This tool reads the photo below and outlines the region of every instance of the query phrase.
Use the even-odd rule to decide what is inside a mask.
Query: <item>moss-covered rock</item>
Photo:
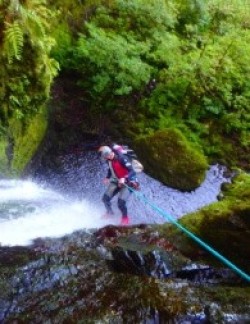
[[[205,173],[208,167],[205,157],[195,148],[191,145],[178,129],[170,128],[164,130],[158,131],[153,134],[137,139],[135,143],[137,153],[143,162],[145,167],[145,171],[165,184],[171,187],[181,190],[190,191],[196,188],[201,184],[205,177]]]
[[[1,175],[5,175],[9,167],[7,152],[6,148],[8,147],[8,141],[6,136],[2,135],[0,138],[0,173]]]
[[[0,144],[0,151],[1,171],[2,175],[13,176],[20,176],[34,155],[37,151],[46,133],[47,127],[47,110],[43,106],[38,113],[29,119],[25,121],[25,125],[22,120],[15,119],[11,119],[9,122],[8,137],[2,137]]]
[[[224,198],[220,201],[212,204],[195,213],[184,216],[179,222],[186,228],[212,247],[221,254],[234,263],[243,270],[250,274],[249,254],[250,256],[250,175],[245,173],[241,173],[234,179],[232,184],[224,187],[223,192]],[[204,253],[199,254],[196,243],[190,239],[184,234],[180,237],[179,229],[172,237],[172,238],[181,250],[187,255],[194,255],[204,257]],[[169,237],[169,230],[168,226],[166,230]]]

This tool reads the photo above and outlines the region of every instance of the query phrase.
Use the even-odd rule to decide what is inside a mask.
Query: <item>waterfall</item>
[[[102,220],[100,217],[102,211],[101,207],[93,204],[89,201],[83,199],[81,200],[69,198],[51,189],[47,189],[31,180],[0,180],[0,245],[26,245],[31,243],[33,239],[40,237],[59,237],[79,229],[98,228],[107,225],[107,221]]]
[[[33,239],[41,237],[59,237],[80,229],[100,228],[109,224],[118,225],[120,220],[120,213],[116,205],[116,197],[113,202],[116,217],[108,220],[101,219],[104,209],[101,201],[101,197],[105,189],[102,180],[106,173],[106,165],[102,164],[94,153],[89,152],[80,156],[67,155],[61,158],[61,167],[55,171],[48,168],[40,169],[32,178],[24,180],[0,180],[0,245],[29,245]],[[202,185],[193,192],[183,192],[167,187],[144,173],[139,174],[139,180],[141,184],[141,193],[174,217],[178,218],[216,201],[222,183],[231,180],[224,177],[224,168],[215,164],[207,172],[206,178]],[[151,210],[150,206],[146,206],[132,194],[128,206],[132,224],[147,223],[164,223],[165,219]]]

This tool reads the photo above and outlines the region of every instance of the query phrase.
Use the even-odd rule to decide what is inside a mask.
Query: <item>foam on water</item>
[[[35,207],[32,211],[27,210],[19,217],[11,217],[11,207],[9,211],[10,216],[8,219],[0,217],[0,245],[27,245],[31,243],[33,239],[40,237],[59,237],[79,229],[94,228],[99,228],[111,223],[110,221],[104,220],[100,217],[103,212],[103,206],[95,206],[86,200],[78,201],[71,200],[51,190],[45,189],[30,181],[0,181],[0,205],[7,204],[16,200],[21,206],[23,202],[28,201]],[[113,223],[118,222],[115,218]]]
[[[39,186],[35,183],[30,180],[25,181],[19,180],[0,180],[0,203],[2,202],[14,200],[21,200],[26,201],[40,199],[51,198],[60,199],[61,195],[53,191],[44,188]]]

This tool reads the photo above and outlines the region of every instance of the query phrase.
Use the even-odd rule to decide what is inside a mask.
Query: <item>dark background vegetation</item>
[[[111,122],[113,135],[118,133],[135,140],[152,134],[156,131],[168,128],[176,128],[201,152],[212,162],[220,162],[230,166],[239,166],[249,171],[250,152],[249,147],[250,110],[249,106],[250,92],[250,5],[244,0],[227,1],[223,0],[151,0],[147,1],[137,0],[88,0],[84,1],[72,0],[45,0],[17,1],[3,0],[0,5],[0,84],[0,129],[3,136],[15,137],[17,120],[24,131],[33,115],[38,113],[51,96],[51,87],[62,80],[69,79],[74,83],[70,90],[73,98],[76,93],[75,88],[81,105],[74,111],[75,106],[59,107],[78,117],[78,122],[84,125],[88,119],[90,133],[99,133],[103,131],[103,122],[108,118]],[[82,111],[88,110],[87,118]]]

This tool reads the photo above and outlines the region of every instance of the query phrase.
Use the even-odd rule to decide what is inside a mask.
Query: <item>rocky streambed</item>
[[[1,272],[0,287],[0,323],[250,323],[250,286],[229,269],[221,268],[212,268],[205,264],[195,262],[181,253],[168,239],[166,235],[162,235],[154,225],[139,225],[123,228],[112,226],[108,226],[98,230],[78,231],[58,239],[36,239],[32,245],[24,247],[0,247],[0,268]]]

